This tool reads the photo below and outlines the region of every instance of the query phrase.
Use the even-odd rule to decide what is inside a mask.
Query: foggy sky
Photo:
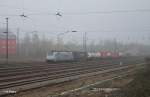
[[[37,31],[40,33],[48,33],[50,34],[45,34],[50,38],[54,38],[55,34],[67,31],[68,30],[76,30],[79,32],[75,33],[71,33],[64,36],[64,40],[68,37],[70,38],[68,39],[81,40],[82,38],[82,32],[87,32],[88,34],[88,39],[96,41],[106,39],[111,39],[115,38],[118,40],[123,41],[127,41],[128,38],[131,41],[143,41],[147,42],[150,37],[150,12],[132,12],[126,13],[94,14],[75,14],[69,15],[66,13],[79,13],[98,12],[120,10],[129,10],[146,9],[150,9],[150,0],[0,0],[0,27],[5,27],[4,23],[6,17],[9,17],[9,26],[14,32],[19,27],[21,30],[21,32],[26,32]],[[10,16],[13,15],[20,15],[23,13],[29,17],[27,18],[22,18],[18,16]],[[59,17],[55,15],[56,12],[61,12],[63,17]],[[30,17],[30,14],[38,14],[36,15],[31,15]]]

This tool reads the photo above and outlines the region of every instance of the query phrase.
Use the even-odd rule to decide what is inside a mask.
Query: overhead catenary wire
[[[118,10],[104,11],[95,11],[81,12],[71,12],[65,13],[63,14],[70,15],[84,15],[97,14],[110,14],[123,13],[137,13],[146,12],[150,12],[150,9],[135,9],[133,10]]]
[[[128,14],[129,13],[143,13],[147,12],[145,13],[150,12],[150,9],[135,9],[131,10],[118,10],[104,11],[94,11],[80,12],[43,12],[33,13],[35,12],[31,13],[29,13],[27,14],[26,12],[26,16],[33,16],[48,15],[58,15],[58,14],[62,16],[63,15],[89,15],[104,14],[111,14],[124,13]],[[20,16],[23,14],[18,15],[20,14],[16,15],[18,14],[0,14],[0,16]]]
[[[101,14],[110,14],[123,13],[139,13],[143,12],[141,13],[146,12],[150,12],[150,9],[137,9],[133,10],[119,10],[105,11],[96,11],[82,12],[59,12],[51,13],[53,12],[41,13],[31,13],[27,15],[32,15],[30,16],[35,15],[61,15],[59,16],[66,15],[88,15]]]
[[[23,10],[22,8],[23,12],[23,15],[22,13],[20,14],[0,14],[0,16],[4,16],[5,17],[7,16],[14,17],[12,16],[17,17],[29,18],[31,16],[47,16],[51,15],[56,16],[71,15],[74,15],[72,16],[77,15],[87,15],[85,16],[92,15],[99,15],[103,14],[101,15],[105,14],[103,15],[108,14],[121,14],[124,13],[122,14],[134,13],[132,14],[137,13],[149,13],[150,11],[150,9],[134,9],[130,10],[132,9],[126,10],[117,10],[103,11],[91,11],[77,12],[63,12],[62,10],[62,13],[59,9],[59,12],[39,12],[37,13],[33,11],[32,13],[31,11],[27,13],[24,13],[24,10],[26,10],[23,5]],[[101,32],[99,31],[91,31],[94,32]],[[102,31],[105,32],[112,32],[110,31]],[[90,31],[85,31],[88,32]],[[30,20],[32,20],[31,18]]]

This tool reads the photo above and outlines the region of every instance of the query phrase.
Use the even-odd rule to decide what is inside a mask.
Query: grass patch
[[[123,89],[123,93],[125,97],[150,97],[150,64],[149,60],[147,60],[147,64],[146,68],[139,71],[135,76],[134,80],[125,87]]]

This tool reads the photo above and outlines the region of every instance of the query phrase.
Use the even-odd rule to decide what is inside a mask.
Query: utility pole
[[[78,31],[74,30],[72,31],[68,31],[61,33],[57,34],[57,47],[56,45],[57,49],[54,49],[59,51],[60,49],[61,51],[60,46],[60,42],[59,44],[60,40],[60,36],[63,35],[67,34],[68,33],[74,33]]]
[[[19,40],[19,34],[20,30],[21,29],[17,28],[17,54],[19,57],[20,53],[20,40],[19,42],[20,38]]]
[[[61,44],[60,43],[61,37],[60,36],[65,34],[65,33],[69,33],[68,32],[64,32],[64,33],[61,33],[57,34],[57,47],[56,45],[57,49],[54,50],[58,51],[62,50],[60,49],[61,45],[60,47]]]
[[[58,48],[54,50],[58,51],[60,50],[60,35],[62,34],[58,34],[57,37],[57,44],[56,48]]]
[[[87,52],[87,33],[85,31],[83,34],[83,48],[84,52]]]
[[[118,51],[118,46],[116,38],[114,38],[114,52],[117,53]]]
[[[8,65],[8,31],[9,33],[8,28],[8,19],[10,18],[6,18],[6,61]]]

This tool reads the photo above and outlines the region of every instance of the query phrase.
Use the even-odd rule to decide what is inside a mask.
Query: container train
[[[48,53],[47,52],[46,61],[48,62],[52,62],[67,61],[78,61],[85,60],[96,59],[111,58],[118,58],[122,56],[122,53],[112,52],[82,52],[68,51],[52,51]]]

